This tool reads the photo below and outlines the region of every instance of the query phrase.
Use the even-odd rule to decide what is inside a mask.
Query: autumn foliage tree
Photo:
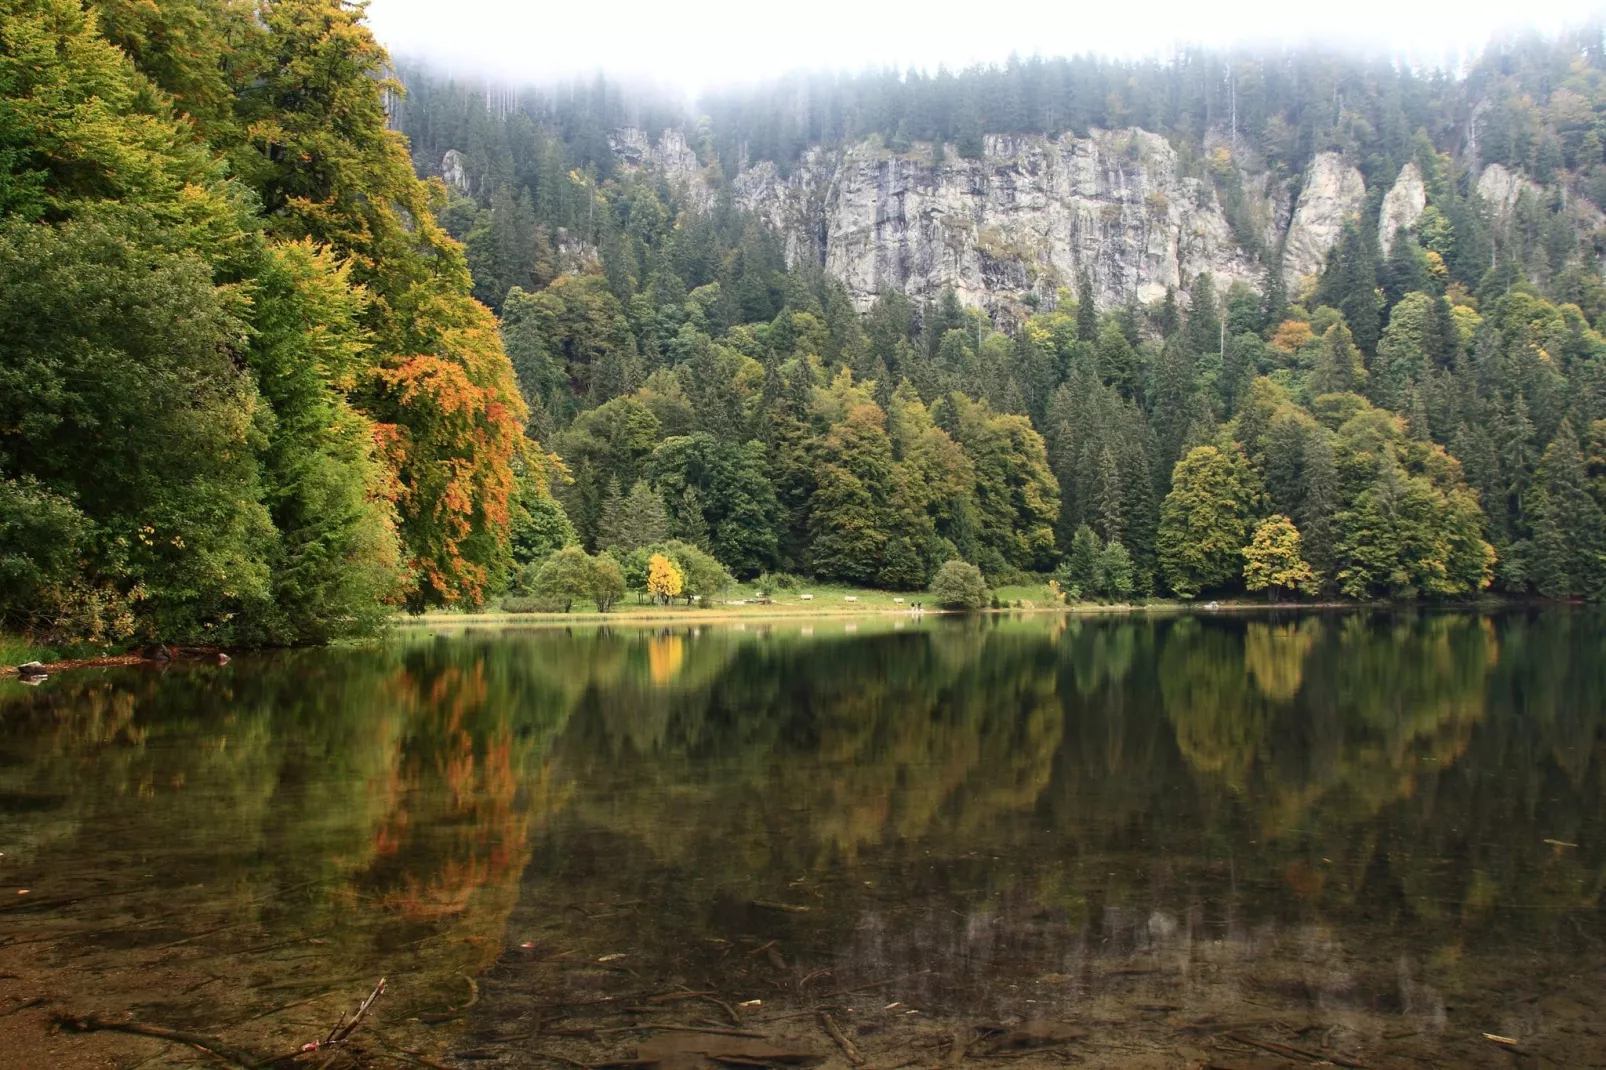
[[[1287,516],[1277,515],[1263,520],[1256,526],[1250,544],[1241,550],[1245,563],[1243,572],[1246,588],[1251,591],[1269,590],[1271,598],[1275,600],[1280,592],[1310,591],[1313,581],[1313,572],[1300,553],[1301,534]]]

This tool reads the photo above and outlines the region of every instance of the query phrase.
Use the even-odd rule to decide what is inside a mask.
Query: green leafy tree
[[[973,402],[959,394],[950,394],[941,405],[952,414],[952,436],[971,462],[975,475],[975,496],[980,529],[978,541],[983,553],[1000,556],[1000,564],[1023,569],[1047,569],[1055,558],[1054,522],[1059,510],[1060,488],[1048,461],[1045,441],[1024,416],[993,413],[985,403]]]
[[[866,585],[873,584],[885,565],[886,548],[896,519],[893,507],[894,465],[890,438],[885,431],[883,412],[871,402],[855,404],[821,441],[819,449],[820,465],[810,509],[811,566],[818,577]]]
[[[595,579],[592,558],[579,546],[569,546],[554,552],[540,565],[532,586],[535,597],[550,604],[562,606],[565,613],[570,611],[574,602],[591,596]]]
[[[519,567],[541,562],[556,550],[577,544],[578,538],[561,504],[547,492],[543,484],[532,476],[521,476],[517,510],[510,531],[512,557]]]
[[[767,474],[763,443],[722,440],[705,431],[690,435],[667,439],[657,447],[649,467],[660,492],[682,505],[678,512],[689,526],[681,530],[681,537],[704,546],[741,576],[755,575],[774,565],[779,550],[776,529],[780,511],[773,484]],[[697,522],[685,497],[688,491],[695,494],[696,512],[702,518],[703,532],[697,532]]]
[[[1224,449],[1216,446],[1197,446],[1178,462],[1172,478],[1172,488],[1162,504],[1158,543],[1159,560],[1167,584],[1180,598],[1191,599],[1204,590],[1223,587],[1241,575],[1240,548],[1245,544],[1250,520],[1258,506],[1261,491],[1254,472],[1235,444]]]
[[[606,613],[610,611],[617,600],[623,596],[626,590],[625,578],[619,562],[609,554],[599,554],[589,558],[586,593],[596,604],[599,612]]]
[[[89,521],[66,497],[50,492],[33,479],[15,480],[0,480],[0,570],[0,619],[9,627],[29,631],[49,628],[72,599],[72,592],[79,579],[78,558],[92,531]]]

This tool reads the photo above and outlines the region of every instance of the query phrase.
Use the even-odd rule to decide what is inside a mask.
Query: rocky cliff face
[[[1212,182],[1183,173],[1176,150],[1162,136],[1133,128],[1093,131],[1089,137],[987,136],[982,159],[962,160],[950,146],[936,164],[929,145],[900,155],[873,138],[839,150],[812,149],[786,176],[767,160],[743,169],[730,186],[735,199],[783,235],[788,262],[813,261],[843,282],[858,308],[867,308],[884,288],[919,298],[952,288],[964,303],[1012,316],[1031,295],[1048,307],[1086,271],[1100,306],[1159,299],[1169,287],[1183,292],[1198,274],[1209,272],[1223,292],[1236,279],[1260,289],[1266,267],[1236,241]],[[1266,173],[1240,172],[1261,246],[1284,251],[1280,267],[1292,294],[1321,271],[1346,222],[1366,208],[1367,188],[1361,172],[1336,152],[1317,153],[1300,182],[1292,205],[1282,184]],[[706,208],[715,198],[715,180],[677,130],[668,131],[654,144],[640,130],[623,130],[614,138],[615,149],[625,167],[657,170],[693,204]],[[1400,227],[1415,227],[1427,203],[1423,176],[1407,163],[1383,199],[1378,224],[1385,252]],[[1477,185],[1498,224],[1510,214],[1520,192],[1539,188],[1497,164],[1484,169]]]
[[[1402,168],[1394,185],[1385,196],[1380,213],[1378,235],[1383,254],[1387,255],[1400,228],[1409,230],[1415,227],[1426,208],[1427,194],[1423,178],[1416,164],[1412,161]]]
[[[1324,152],[1316,155],[1307,172],[1288,232],[1282,268],[1291,292],[1297,290],[1302,279],[1320,272],[1328,253],[1340,237],[1345,220],[1356,215],[1363,206],[1366,195],[1365,182],[1360,172],[1336,153]]]
[[[862,309],[885,287],[919,297],[951,288],[967,303],[1000,310],[1031,294],[1052,304],[1060,287],[1072,287],[1085,270],[1103,307],[1136,295],[1141,302],[1157,299],[1170,287],[1184,290],[1196,275],[1209,271],[1223,289],[1235,279],[1258,285],[1264,269],[1238,246],[1210,183],[1179,173],[1177,155],[1166,139],[1139,129],[1095,132],[1089,138],[986,137],[984,158],[966,161],[951,150],[935,165],[929,147],[916,154],[896,154],[869,140],[840,151],[813,150],[785,177],[768,161],[744,170],[732,185],[737,201],[783,233],[789,260],[813,260],[842,281]],[[615,141],[623,163],[659,169],[695,202],[712,199],[712,186],[678,132],[668,132],[655,147],[635,131],[626,131]],[[1267,205],[1262,215],[1273,219],[1276,207]]]

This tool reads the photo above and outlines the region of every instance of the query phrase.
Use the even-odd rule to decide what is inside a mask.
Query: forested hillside
[[[432,218],[445,195],[414,176],[402,137],[386,128],[387,60],[352,7],[335,0],[174,0],[161,3],[0,0],[0,530],[0,623],[35,633],[102,640],[317,641],[373,627],[397,604],[475,603],[502,585],[509,565],[508,530],[522,473],[539,480],[544,461],[521,436],[525,413],[491,313],[473,299],[463,253]]]
[[[1462,597],[1482,592],[1599,597],[1606,589],[1606,342],[1599,251],[1606,99],[1600,31],[1494,46],[1463,78],[1325,55],[1182,55],[1172,62],[1034,61],[931,77],[794,78],[701,101],[695,114],[621,93],[603,81],[544,92],[456,82],[408,67],[409,98],[397,114],[422,171],[446,171],[455,195],[441,218],[465,242],[478,296],[497,310],[536,435],[566,463],[554,490],[585,547],[626,551],[669,535],[705,546],[740,576],[780,569],[845,581],[918,589],[952,556],[978,563],[993,579],[1051,569],[1084,595],[1278,592],[1360,599]],[[1057,134],[1128,123],[1165,135],[1230,222],[1240,218],[1247,175],[1293,199],[1319,153],[1361,170],[1368,189],[1312,277],[1288,279],[1280,241],[1252,220],[1233,227],[1263,267],[1257,287],[1200,274],[1156,301],[1096,302],[1086,274],[1045,302],[1029,293],[1011,315],[988,315],[941,292],[916,298],[889,288],[860,316],[838,280],[743,207],[737,189],[756,160],[781,166],[867,138],[898,159],[977,155],[988,134]],[[698,188],[642,160],[630,129],[662,142],[675,131],[696,155]],[[1413,173],[1423,200],[1392,234],[1380,233],[1385,194]],[[1493,162],[1508,170],[1506,203],[1485,198],[1478,177]]]

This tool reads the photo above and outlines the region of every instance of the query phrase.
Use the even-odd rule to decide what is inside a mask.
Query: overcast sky
[[[380,39],[398,55],[432,57],[458,74],[483,73],[536,82],[597,71],[695,91],[724,84],[749,82],[796,69],[861,70],[867,67],[962,67],[976,61],[1002,61],[1012,54],[1065,55],[1091,51],[1129,56],[1169,52],[1179,41],[1219,45],[1237,42],[1346,43],[1404,55],[1416,62],[1441,63],[1481,47],[1491,35],[1527,24],[1547,31],[1583,21],[1603,0],[1339,0],[1248,0],[1208,3],[1201,0],[1017,0],[1005,3],[950,0],[806,0],[784,3],[761,0],[561,0],[371,0],[370,19]]]

